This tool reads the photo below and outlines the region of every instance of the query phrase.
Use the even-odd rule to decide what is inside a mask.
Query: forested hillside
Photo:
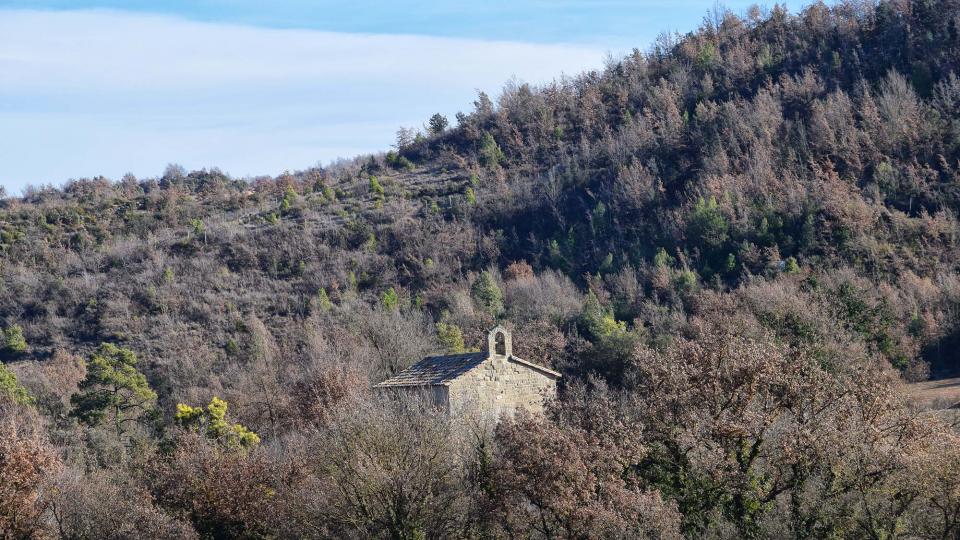
[[[0,200],[0,537],[111,537],[658,538],[953,538],[960,534],[960,439],[946,416],[907,401],[902,383],[960,374],[960,1],[902,0],[811,5],[795,15],[782,8],[710,13],[694,34],[662,37],[648,50],[610,61],[606,68],[538,88],[511,82],[495,100],[481,93],[468,113],[429,119],[422,130],[401,129],[392,151],[270,178],[234,179],[215,169],[189,172],[172,165],[160,178],[84,179]],[[560,398],[545,419],[523,415],[488,429],[438,414],[417,403],[379,400],[369,388],[429,353],[479,349],[485,329],[499,322],[513,329],[516,354],[564,373]]]

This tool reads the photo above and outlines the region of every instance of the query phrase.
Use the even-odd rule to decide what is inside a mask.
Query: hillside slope
[[[664,426],[695,426],[703,416],[676,412],[709,403],[708,396],[685,394],[675,402],[650,392],[660,380],[689,389],[715,388],[698,380],[673,381],[670,365],[705,370],[716,351],[730,351],[753,389],[802,418],[800,401],[786,404],[785,394],[824,399],[832,432],[816,435],[837,444],[837,462],[811,439],[802,439],[820,472],[848,466],[844,434],[871,432],[848,418],[894,418],[902,432],[953,440],[905,413],[894,389],[899,378],[913,381],[960,372],[960,175],[960,1],[920,0],[810,6],[795,16],[783,10],[712,14],[694,34],[662,37],[649,52],[636,52],[597,71],[537,88],[511,83],[494,102],[484,94],[449,127],[436,116],[423,133],[400,132],[395,150],[305,171],[245,181],[207,170],[188,173],[173,165],[158,179],[81,179],[0,202],[0,321],[8,338],[0,354],[35,398],[58,444],[101,464],[124,452],[119,440],[88,435],[69,414],[83,363],[103,342],[134,350],[156,398],[156,415],[142,429],[142,440],[161,439],[175,423],[176,405],[225,397],[235,418],[271,444],[330,426],[340,403],[431,352],[479,347],[483,330],[498,320],[514,328],[517,354],[561,370],[571,397],[557,433],[519,422],[497,432],[503,460],[521,460],[521,441],[583,447],[583,464],[630,449],[629,435],[597,435],[588,424],[583,384],[626,391],[664,424],[644,424],[645,433],[674,433]],[[706,460],[715,465],[694,485],[679,485],[681,476],[633,461],[638,480],[625,490],[643,492],[641,511],[624,519],[631,523],[692,535],[744,536],[806,530],[823,536],[898,530],[910,505],[870,521],[853,497],[853,483],[827,498],[836,514],[801,517],[775,526],[760,519],[808,481],[767,472],[761,488],[742,438]],[[874,440],[878,471],[905,471],[916,480],[935,465],[898,462],[913,449]],[[682,463],[668,442],[640,439],[651,451],[645,459]],[[504,509],[470,508],[493,522],[525,519]],[[862,392],[876,395],[874,417],[849,401]],[[519,472],[501,484],[517,501],[526,488]],[[901,483],[902,477],[882,476],[868,497]],[[327,535],[347,530],[336,520],[323,522]],[[704,438],[732,427],[726,424],[695,432]],[[954,456],[952,447],[931,450],[938,458]],[[851,478],[872,478],[870,471],[851,468]],[[640,405],[627,398],[607,409]],[[801,464],[775,463],[798,474]],[[739,386],[714,387],[737,396]]]
[[[320,288],[337,299],[352,292],[377,298],[391,286],[423,301],[434,319],[448,306],[444,295],[475,271],[525,260],[538,272],[553,268],[588,286],[627,323],[650,327],[640,308],[649,300],[681,317],[691,312],[698,289],[732,293],[749,283],[774,282],[787,272],[801,277],[786,281],[801,294],[839,299],[823,309],[899,368],[924,358],[944,373],[955,369],[956,212],[960,206],[957,54],[956,6],[949,2],[917,2],[871,10],[857,4],[809,8],[796,18],[776,9],[766,17],[716,17],[683,40],[662,39],[649,55],[637,53],[600,71],[536,89],[524,85],[507,87],[495,106],[483,95],[452,130],[399,140],[400,152],[246,184],[210,170],[187,174],[172,167],[162,179],[111,183],[101,179],[73,181],[62,190],[41,189],[3,203],[2,319],[24,327],[35,355],[117,339],[143,340],[134,347],[165,359],[165,334],[180,324],[213,357],[230,336],[229,312],[278,318],[272,328],[309,316]]]

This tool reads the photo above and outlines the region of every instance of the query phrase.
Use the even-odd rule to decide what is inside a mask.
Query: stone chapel
[[[485,350],[471,353],[427,357],[374,387],[381,391],[415,393],[426,396],[433,404],[451,414],[461,414],[471,410],[487,416],[498,417],[504,414],[511,415],[522,408],[534,413],[542,413],[546,401],[555,397],[560,373],[512,355],[512,334],[500,325],[488,330]]]

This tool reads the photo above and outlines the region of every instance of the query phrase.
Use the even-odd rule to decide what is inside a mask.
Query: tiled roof
[[[379,388],[410,386],[430,386],[443,385],[460,376],[482,363],[487,357],[487,352],[476,352],[463,354],[427,357],[389,379],[375,386]]]

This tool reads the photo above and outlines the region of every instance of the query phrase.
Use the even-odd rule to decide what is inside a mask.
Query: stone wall
[[[522,408],[534,413],[542,413],[545,401],[556,396],[556,380],[552,376],[503,356],[493,355],[480,365],[451,382],[449,386],[449,401],[451,413],[458,414],[470,410],[476,411],[486,416],[498,417],[502,414],[512,414]]]
[[[429,403],[436,408],[448,411],[450,407],[448,387],[444,386],[427,386],[425,387],[394,387],[378,388],[377,391],[385,395],[390,395],[396,397],[401,397],[406,396],[421,399]]]

